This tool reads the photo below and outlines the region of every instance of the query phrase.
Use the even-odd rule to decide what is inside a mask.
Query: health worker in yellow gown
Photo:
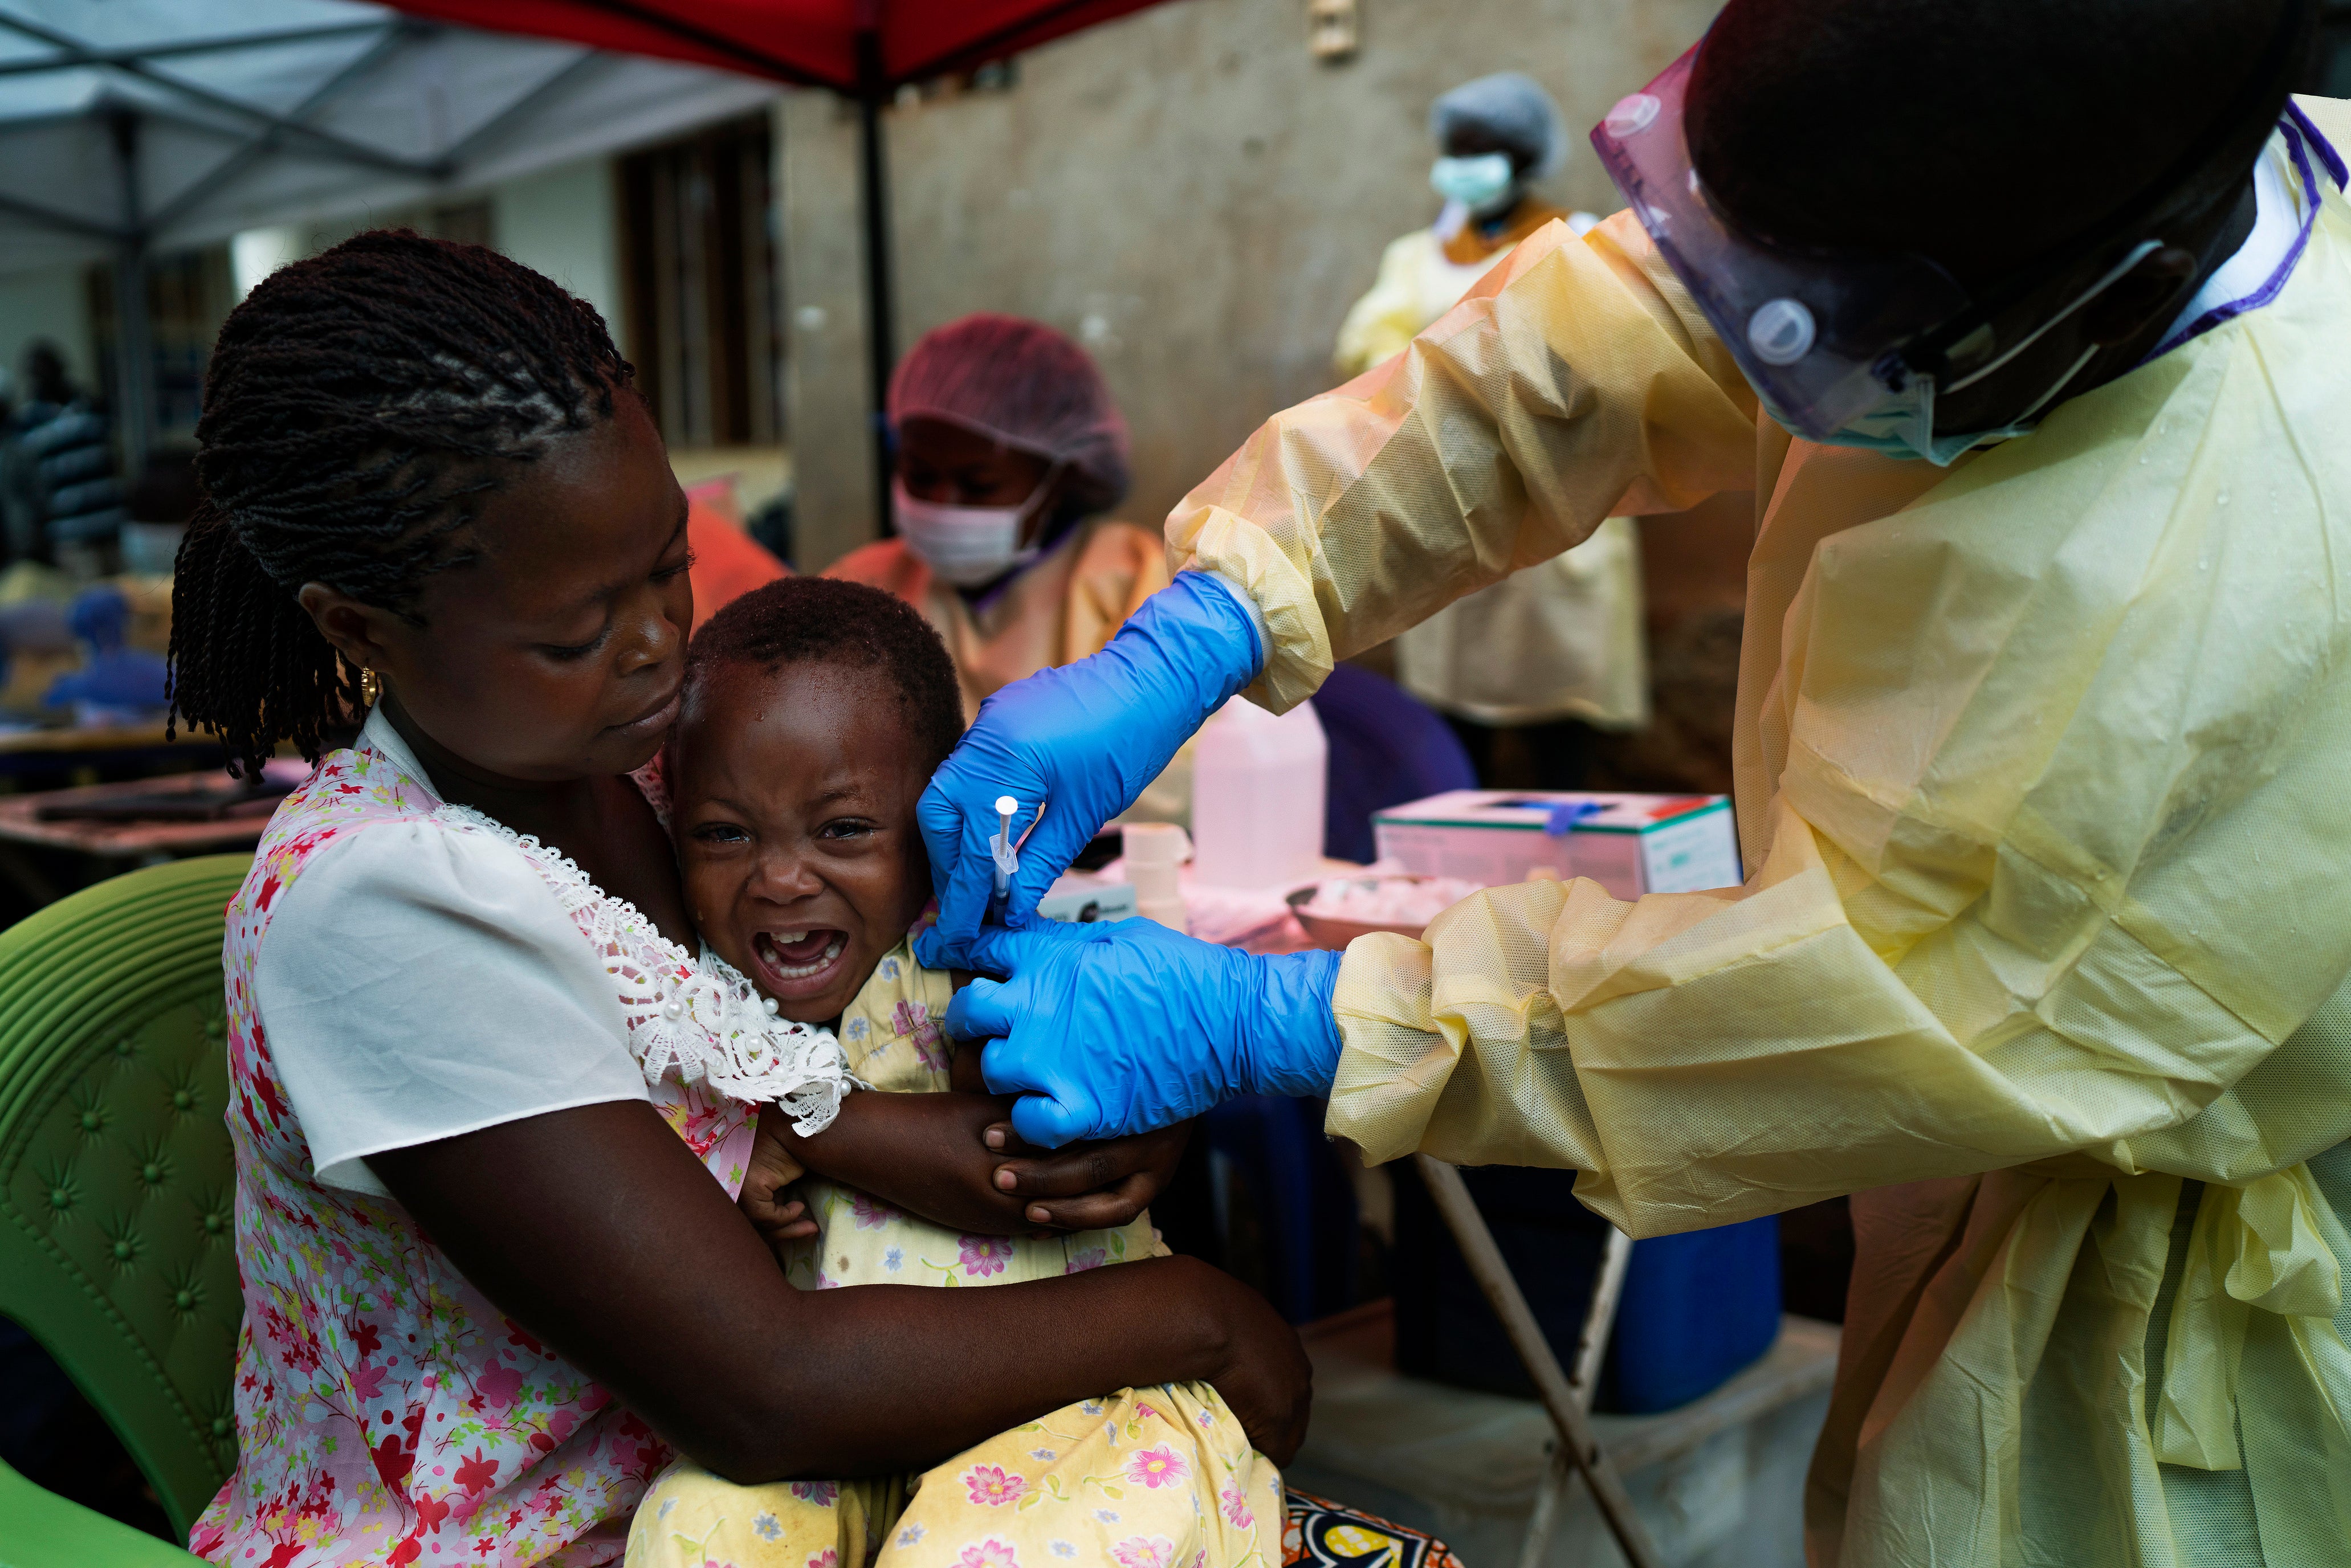
[[[1807,1487],[1808,1549],[1815,1564],[2310,1564],[2351,1563],[2351,105],[2296,99],[2318,0],[1732,0],[1692,54],[1615,105],[1593,140],[1631,205],[1580,240],[1561,224],[1531,237],[1398,358],[1270,421],[1170,518],[1175,577],[1100,655],[998,691],[935,781],[924,812],[945,913],[925,955],[980,968],[950,1023],[988,1042],[985,1071],[1033,1141],[1130,1131],[1246,1091],[1329,1095],[1328,1129],[1379,1161],[1407,1155],[1575,1168],[1580,1199],[1637,1237],[1713,1225],[1853,1192],[1859,1251],[1832,1407]],[[1277,710],[1301,701],[1339,658],[1583,536],[1603,519],[1750,489],[1758,495],[1735,747],[1743,887],[1621,902],[1587,881],[1493,888],[1442,914],[1420,940],[1374,934],[1340,953],[1259,959],[1151,928],[984,929],[998,795],[1045,812],[1012,877],[1009,918],[1203,713],[1236,691]]]
[[[1630,518],[1610,518],[1579,545],[1458,600],[1400,634],[1394,646],[1397,679],[1410,692],[1446,716],[1468,747],[1481,778],[1491,782],[1499,732],[1516,730],[1534,763],[1533,784],[1554,789],[1582,786],[1594,731],[1636,730],[1649,720],[1637,533]],[[1565,167],[1572,144],[1556,105],[1534,79],[1514,70],[1480,77],[1442,94],[1431,106],[1428,128],[1438,152],[1429,182],[1445,204],[1433,224],[1400,237],[1386,246],[1374,286],[1353,305],[1340,329],[1334,359],[1341,375],[1353,378],[1402,351],[1526,238],[1560,220],[1580,236],[1600,222],[1591,213],[1566,213],[1540,200],[1530,188]]]

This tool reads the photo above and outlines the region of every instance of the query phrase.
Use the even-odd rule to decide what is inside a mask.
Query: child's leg
[[[1276,1468],[1253,1450],[1239,1423],[1210,1386],[1196,1383],[1138,1389],[1076,1405],[989,1440],[921,1476],[883,1550],[883,1568],[1281,1568],[1283,1523],[1281,1487]]]
[[[903,1478],[848,1482],[780,1482],[747,1487],[736,1485],[681,1459],[657,1477],[636,1513],[629,1536],[624,1568],[704,1568],[710,1563],[731,1563],[737,1568],[862,1568],[872,1559],[904,1503],[907,1485]]]

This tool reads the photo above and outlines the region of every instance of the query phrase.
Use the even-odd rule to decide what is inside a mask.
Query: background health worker
[[[1637,534],[1631,518],[1610,518],[1582,544],[1450,604],[1397,636],[1394,648],[1398,683],[1447,718],[1468,749],[1480,783],[1499,788],[1495,743],[1501,730],[1516,730],[1527,753],[1533,788],[1580,788],[1585,784],[1594,730],[1637,730],[1650,718]],[[1440,95],[1429,109],[1429,130],[1437,151],[1429,182],[1445,203],[1436,221],[1387,244],[1373,287],[1355,302],[1341,327],[1333,361],[1343,377],[1353,378],[1405,350],[1413,337],[1444,316],[1522,240],[1560,219],[1580,236],[1600,222],[1592,213],[1566,212],[1540,199],[1530,187],[1565,167],[1573,144],[1555,104],[1535,80],[1514,70],[1480,77]]]
[[[955,662],[968,720],[987,697],[1008,682],[1099,651],[1134,609],[1171,580],[1165,547],[1157,532],[1108,515],[1129,491],[1128,429],[1098,368],[1076,343],[1046,324],[1005,315],[978,312],[925,333],[893,372],[886,406],[897,443],[892,505],[899,534],[856,549],[824,573],[887,590],[920,610],[939,633]],[[1140,820],[1187,821],[1189,813],[1189,752],[1186,750],[1127,815]]]
[[[2316,25],[2315,0],[1731,0],[1697,51],[1614,110],[1594,139],[1635,207],[1579,241],[1560,224],[1525,241],[1466,301],[1374,374],[1273,418],[1170,519],[1176,576],[1100,655],[998,692],[925,802],[945,917],[925,958],[963,954],[989,974],[956,1004],[1023,1136],[1046,1143],[1158,1124],[1240,1091],[1330,1094],[1329,1128],[1379,1161],[1409,1153],[1577,1168],[1579,1198],[1636,1236],[1721,1223],[1852,1191],[1859,1246],[1835,1395],[1807,1490],[1808,1547],[1815,1563],[2309,1563],[2351,1561],[2351,1362],[2343,1278],[2351,1195],[2351,823],[2340,782],[2351,742],[2351,205],[2344,198],[2351,106],[2287,99]],[[1343,656],[1578,540],[1614,512],[1659,512],[1750,486],[1759,494],[1735,744],[1744,888],[1617,902],[1586,881],[1490,888],[1439,917],[1421,941],[1375,935],[1337,953],[1256,959],[1147,926],[979,930],[997,794],[1049,804],[1018,873],[1013,915],[1227,694],[1293,705]]]
[[[1129,490],[1128,429],[1095,365],[1074,342],[1045,324],[1003,315],[975,313],[924,334],[893,372],[886,408],[897,441],[893,506],[898,535],[853,550],[825,573],[891,591],[925,614],[954,655],[968,717],[986,697],[1010,681],[1099,650],[1131,612],[1170,579],[1164,548],[1156,532],[1105,515]]]

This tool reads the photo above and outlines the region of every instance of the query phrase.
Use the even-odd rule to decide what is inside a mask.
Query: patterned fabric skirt
[[[682,1459],[659,1476],[634,1516],[626,1568],[1271,1568],[1281,1550],[1282,1499],[1276,1468],[1254,1451],[1238,1419],[1205,1383],[1152,1386],[1073,1405],[992,1438],[920,1475],[838,1483],[810,1480],[738,1487]]]
[[[846,1482],[798,1481],[738,1487],[681,1459],[658,1478],[639,1510],[629,1540],[625,1568],[1462,1568],[1441,1542],[1307,1493],[1283,1495],[1275,1468],[1251,1449],[1237,1420],[1210,1387],[1195,1383],[1134,1390],[1073,1406],[993,1438],[921,1475]]]

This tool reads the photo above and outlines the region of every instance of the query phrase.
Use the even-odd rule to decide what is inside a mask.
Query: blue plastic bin
[[[1609,1407],[1637,1415],[1673,1408],[1702,1397],[1762,1355],[1777,1338],[1781,1316],[1781,1282],[1777,1217],[1768,1217],[1719,1228],[1638,1241],[1633,1246],[1609,1354],[1613,1392]]]
[[[1762,1355],[1776,1339],[1782,1312],[1776,1218],[1635,1242],[1598,1392],[1598,1409],[1642,1415],[1677,1407],[1709,1392]],[[1396,1247],[1394,1263],[1397,1367],[1406,1373],[1459,1386],[1532,1398],[1534,1388],[1409,1161],[1390,1165],[1397,1186]],[[1605,1224],[1574,1199],[1573,1172],[1490,1168],[1461,1171],[1539,1323],[1563,1366],[1571,1366],[1604,1247]]]

